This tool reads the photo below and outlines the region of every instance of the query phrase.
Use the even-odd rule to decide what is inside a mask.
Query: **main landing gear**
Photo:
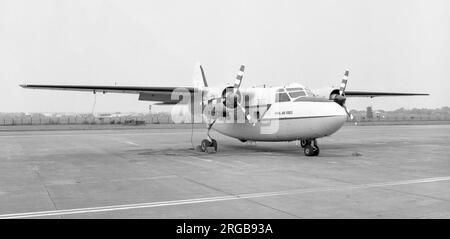
[[[202,152],[206,152],[208,149],[209,148],[214,148],[214,151],[217,152],[217,141],[214,139],[208,137],[208,139],[206,139],[202,140],[200,147],[200,148]]]
[[[202,141],[199,148],[201,152],[205,152],[210,153],[217,152],[217,141],[210,136],[210,134],[209,134],[212,127],[216,120],[215,120],[210,124],[208,125],[207,136],[207,138],[202,140]]]
[[[318,146],[317,144],[317,140],[315,139],[311,140],[301,140],[300,143],[301,146],[304,150],[304,154],[307,156],[318,156],[320,151]]]

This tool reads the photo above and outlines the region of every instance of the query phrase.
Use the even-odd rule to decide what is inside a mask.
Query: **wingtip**
[[[26,88],[27,86],[27,84],[20,84],[19,86],[23,88]]]

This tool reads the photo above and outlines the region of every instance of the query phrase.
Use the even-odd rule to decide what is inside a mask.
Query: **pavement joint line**
[[[280,212],[284,214],[288,215],[297,219],[301,219],[301,217],[292,213],[290,213],[284,210],[270,206],[271,205],[267,205],[261,202],[259,202],[255,200],[247,199],[249,201],[256,204],[269,209]]]
[[[136,146],[138,146],[140,145],[131,141],[126,141],[125,143]]]
[[[402,194],[404,194],[412,196],[421,197],[435,200],[439,201],[450,202],[450,200],[445,198],[436,197],[428,195],[421,194],[410,192],[404,191],[397,189],[386,189],[386,188],[382,190],[385,190],[390,191]]]
[[[200,157],[193,156],[189,156],[189,157],[199,160],[207,162],[211,162],[214,160],[200,158]]]
[[[206,166],[205,167],[204,163],[198,162],[198,159],[194,158],[197,162],[198,163],[196,163],[192,161],[185,160],[181,160],[177,159],[179,157],[171,157],[167,159],[173,161],[180,163],[181,163],[192,166],[205,168]],[[191,157],[193,156],[188,156]]]
[[[48,197],[52,203],[53,206],[55,210],[59,210],[58,209],[55,202],[52,197],[48,189],[46,184],[42,181],[42,178],[40,174],[38,169],[34,169],[32,170],[36,173],[39,180],[46,192],[48,196]]]
[[[199,157],[193,156],[187,156],[189,157],[196,160],[204,161],[210,163],[212,163],[228,167],[234,168],[236,169],[240,167],[233,165],[221,162],[217,160],[206,161],[209,159],[203,159]],[[197,163],[183,160],[179,160],[174,157],[171,160],[195,166],[205,167],[205,165],[198,165]]]
[[[0,219],[26,218],[52,216],[76,214],[106,212],[112,211],[125,210],[170,206],[183,205],[234,200],[270,197],[288,195],[293,195],[307,193],[337,191],[359,189],[364,189],[384,187],[405,185],[446,181],[450,181],[450,176],[444,176],[442,177],[426,178],[418,179],[394,181],[387,182],[351,185],[339,187],[332,187],[312,188],[288,190],[282,191],[259,193],[223,196],[204,198],[190,199],[156,202],[132,204],[107,206],[72,209],[68,209],[48,211],[44,211],[20,213],[6,214],[0,215]]]
[[[96,184],[107,183],[122,182],[139,181],[143,181],[156,180],[163,179],[176,178],[179,176],[175,175],[163,175],[163,176],[143,177],[139,178],[139,177],[134,178],[120,179],[103,180],[89,181],[75,182],[57,183],[51,182],[47,183],[47,186],[63,186],[67,185],[86,184]]]

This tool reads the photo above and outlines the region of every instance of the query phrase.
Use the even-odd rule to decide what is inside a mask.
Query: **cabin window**
[[[277,93],[276,96],[276,102],[289,102],[290,100],[290,99],[287,93]]]

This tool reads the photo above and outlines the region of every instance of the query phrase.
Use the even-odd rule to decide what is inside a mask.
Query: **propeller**
[[[245,68],[245,66],[243,65],[241,65],[238,73],[237,73],[235,82],[234,87],[234,93],[238,93],[237,92],[242,82],[244,72]],[[250,121],[251,119],[251,117],[249,113],[245,109],[240,102],[239,100],[238,102],[238,106],[245,114],[247,120]]]
[[[347,84],[349,73],[349,72],[350,71],[346,70],[342,79],[338,95],[333,95],[332,98],[334,101],[335,102],[343,107],[347,114],[350,119],[353,120],[353,115],[349,113],[349,112],[345,104],[346,100],[345,91]]]
[[[244,65],[241,65],[238,72],[233,86],[226,87],[222,92],[221,97],[208,97],[203,99],[203,104],[212,117],[219,117],[224,112],[228,109],[228,110],[232,110],[238,108],[244,112],[245,116],[248,121],[252,121],[252,118],[248,112],[245,108],[241,103],[241,94],[239,91],[242,81],[244,73],[245,67]],[[201,68],[201,75],[206,86],[206,77],[205,79],[203,68]],[[219,104],[220,100],[222,102],[220,106]]]
[[[241,65],[238,73],[237,73],[235,81],[233,87],[227,87],[224,92],[223,96],[224,104],[227,108],[233,108],[233,109],[237,107],[245,113],[245,116],[248,121],[251,121],[252,118],[248,112],[249,111],[246,111],[244,106],[242,106],[241,101],[241,95],[239,91],[239,88],[242,82],[243,77],[244,73],[245,67],[244,65]]]

